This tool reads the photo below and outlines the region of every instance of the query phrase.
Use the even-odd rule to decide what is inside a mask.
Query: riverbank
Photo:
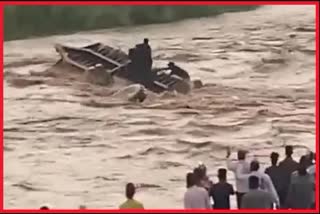
[[[101,29],[124,26],[130,26],[148,24],[164,23],[191,18],[201,17],[214,16],[228,12],[235,12],[252,10],[257,8],[257,6],[250,6],[6,6],[4,10],[4,18],[5,36],[4,34],[5,41],[20,39],[24,39],[36,36],[43,36],[57,34],[66,34],[80,31]]]

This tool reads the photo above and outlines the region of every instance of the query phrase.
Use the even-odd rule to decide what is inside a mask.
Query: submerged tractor
[[[159,93],[167,91],[175,91],[179,93],[186,94],[191,90],[191,82],[188,73],[181,69],[184,75],[180,75],[181,72],[172,72],[172,64],[177,68],[180,68],[170,61],[168,68],[152,68],[152,64],[151,53],[149,59],[147,55],[139,54],[139,44],[134,48],[130,49],[128,54],[122,51],[100,43],[96,43],[81,48],[73,47],[57,44],[55,46],[56,51],[60,54],[61,58],[57,63],[58,64],[64,63],[86,72],[93,72],[97,69],[102,70],[109,75],[124,79],[132,83],[137,83],[142,85],[147,89],[155,93]],[[151,59],[151,65],[149,64]]]

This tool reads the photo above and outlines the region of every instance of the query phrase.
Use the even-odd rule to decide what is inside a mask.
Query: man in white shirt
[[[194,179],[194,182],[188,182],[193,184],[192,186],[188,188],[184,196],[184,208],[187,209],[211,209],[211,207],[209,195],[206,189],[202,187],[201,186],[201,181],[199,177],[193,174],[192,179]]]
[[[244,181],[248,183],[249,185],[249,178],[250,176],[254,176],[258,177],[260,181],[259,185],[260,189],[264,190],[270,193],[271,197],[272,195],[273,203],[278,207],[280,207],[280,204],[279,197],[276,191],[271,179],[268,175],[263,172],[259,171],[260,166],[258,161],[255,160],[251,162],[250,166],[250,170],[251,172],[247,174],[242,173],[243,170],[239,167],[236,172],[236,178]]]
[[[228,170],[232,171],[236,174],[237,169],[240,169],[242,174],[246,174],[250,173],[250,166],[249,162],[246,161],[246,154],[247,152],[243,150],[239,150],[237,155],[238,160],[232,160],[230,159],[230,155],[231,153],[229,148],[228,147],[227,154],[227,166]],[[236,191],[237,205],[239,209],[241,208],[241,204],[242,198],[249,190],[248,183],[246,180],[241,179],[237,179],[236,175],[236,183],[235,181],[236,186]]]

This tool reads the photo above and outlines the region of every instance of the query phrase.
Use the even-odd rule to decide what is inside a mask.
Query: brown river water
[[[315,150],[315,6],[266,6],[254,11],[226,14],[212,18],[192,19],[175,23],[103,30],[14,41],[4,42],[4,208],[37,208],[46,202],[55,208],[77,208],[81,203],[90,208],[116,208],[125,200],[124,188],[127,181],[140,184],[135,198],[142,201],[146,208],[183,208],[183,195],[185,191],[185,174],[202,161],[207,165],[209,176],[215,183],[217,169],[225,166],[226,147],[232,147],[234,152],[239,148],[250,149],[250,157],[256,156],[264,165],[269,163],[269,153],[276,150],[283,157],[283,146],[287,144],[295,145],[295,159],[309,150]],[[104,88],[80,81],[81,78],[63,79],[63,75],[70,76],[67,71],[60,71],[60,76],[47,75],[35,76],[30,74],[44,71],[52,66],[59,58],[53,47],[55,43],[79,46],[100,42],[125,50],[142,41],[144,37],[149,37],[156,66],[162,66],[171,60],[189,71],[192,79],[200,79],[206,84],[203,88],[194,90],[188,95],[150,94],[145,102],[140,104],[130,103],[120,96],[109,95],[123,86],[119,85],[112,88]],[[228,172],[229,181],[234,184],[233,174]],[[236,201],[232,198],[233,208]]]

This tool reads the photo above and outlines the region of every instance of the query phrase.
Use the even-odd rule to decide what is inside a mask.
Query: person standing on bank
[[[249,182],[249,192],[244,195],[242,201],[241,208],[246,209],[272,209],[273,198],[271,194],[268,192],[259,189],[259,181],[259,177],[255,176],[250,176],[248,180]]]
[[[200,176],[197,175],[193,173],[189,175],[190,177],[190,185],[186,192],[184,196],[184,208],[187,209],[211,209],[209,194],[205,188],[201,186],[201,180]]]
[[[234,195],[234,190],[232,185],[227,182],[227,170],[223,168],[219,168],[221,169],[218,169],[218,176],[219,182],[215,184],[214,183],[212,187],[210,190],[210,195],[213,199],[214,203],[213,208],[216,209],[230,209],[230,196],[233,195]]]
[[[279,169],[281,173],[281,180],[280,178],[281,184],[278,186],[280,186],[280,190],[279,194],[280,202],[281,207],[284,207],[287,196],[288,191],[291,180],[291,176],[294,171],[298,170],[299,166],[298,162],[297,162],[292,158],[293,150],[293,146],[288,145],[286,146],[285,147],[285,152],[286,158],[282,161],[279,164]]]
[[[235,175],[238,168],[241,168],[241,173],[246,174],[250,173],[250,163],[246,161],[246,154],[247,152],[243,150],[239,150],[237,155],[238,160],[234,160],[230,159],[231,152],[229,147],[227,150],[227,169],[233,171]],[[246,180],[236,178],[236,192],[237,206],[239,210],[241,207],[241,202],[243,195],[249,191],[248,184]]]

